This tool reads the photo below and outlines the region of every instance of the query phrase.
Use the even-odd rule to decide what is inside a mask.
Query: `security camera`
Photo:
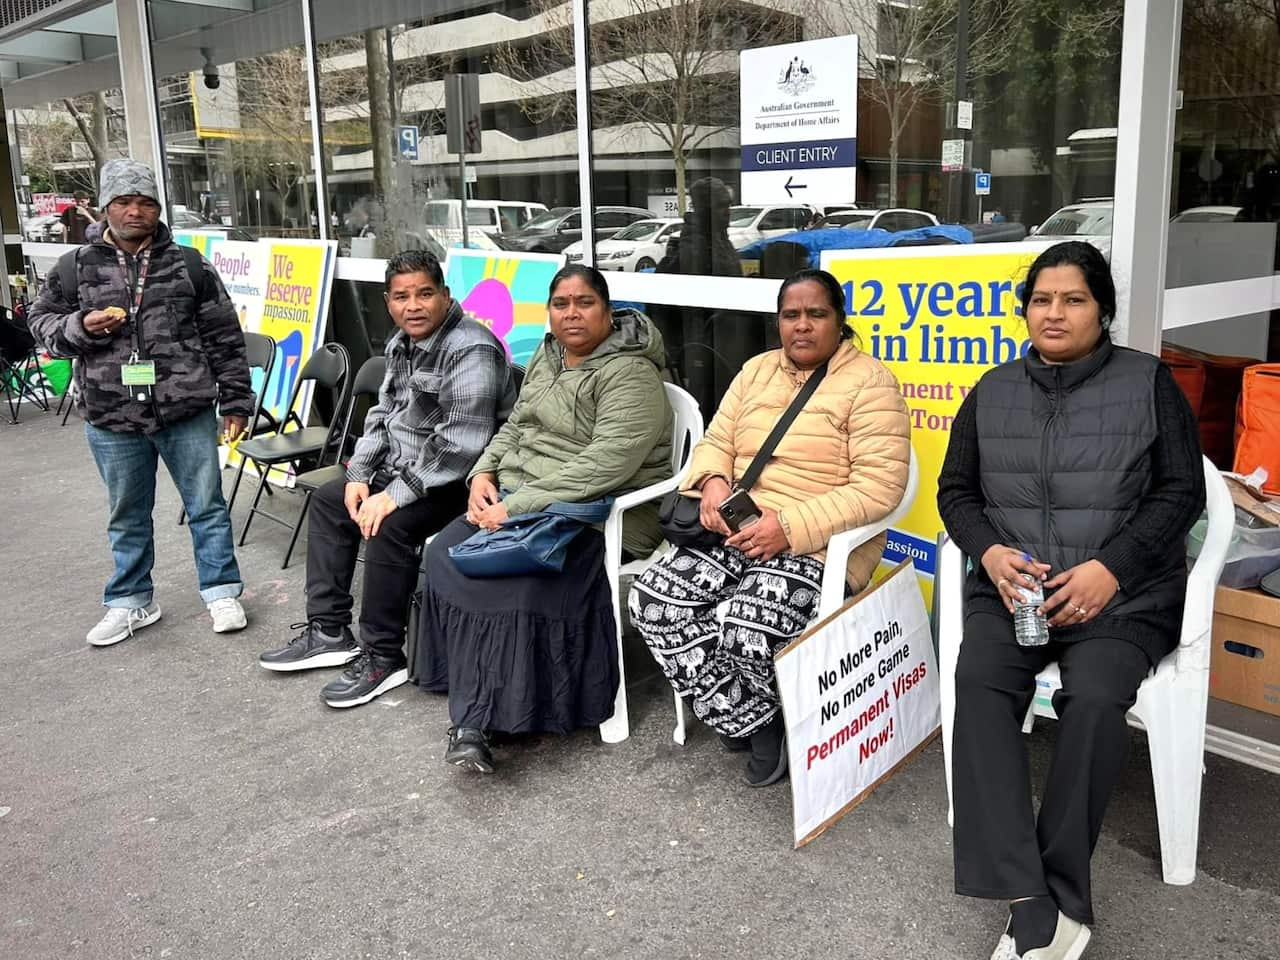
[[[204,86],[211,90],[215,90],[219,89],[221,82],[218,65],[213,60],[209,51],[204,50],[205,61],[202,69]]]

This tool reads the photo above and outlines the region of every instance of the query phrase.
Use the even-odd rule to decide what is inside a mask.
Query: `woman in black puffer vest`
[[[1047,249],[1031,266],[1020,296],[1032,346],[1026,356],[989,371],[966,398],[956,417],[939,483],[939,510],[949,535],[975,562],[966,584],[964,636],[956,674],[956,714],[953,738],[955,875],[958,894],[1011,900],[1011,919],[992,959],[1075,960],[1083,951],[1093,922],[1089,862],[1111,791],[1123,770],[1128,737],[1125,715],[1150,669],[1177,644],[1186,583],[1184,539],[1204,507],[1205,493],[1197,425],[1187,403],[1159,358],[1112,344],[1108,331],[1117,301],[1108,266],[1096,247],[1071,241]],[[1056,659],[1064,685],[1053,697],[1060,723],[1038,819],[1033,809],[1021,724],[1034,693],[1036,673]],[[1043,582],[1049,643],[1020,647],[1011,616],[1016,592],[1027,575]]]

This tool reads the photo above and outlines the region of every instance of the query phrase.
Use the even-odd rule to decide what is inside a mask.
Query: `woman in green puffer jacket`
[[[471,471],[468,512],[434,537],[425,557],[426,577],[416,666],[419,686],[431,691],[448,691],[452,726],[446,761],[471,770],[491,772],[494,764],[488,733],[561,732],[602,723],[612,715],[619,675],[610,590],[604,571],[604,541],[599,531],[587,527],[572,543],[561,575],[537,576],[471,579],[458,572],[447,550],[482,528],[493,529],[510,516],[541,511],[556,502],[582,503],[637,490],[670,476],[672,420],[661,376],[665,353],[660,333],[641,312],[611,309],[606,280],[596,269],[575,264],[562,269],[552,281],[548,305],[551,331],[532,358],[515,408]],[[627,511],[623,550],[646,557],[660,541],[656,504]]]

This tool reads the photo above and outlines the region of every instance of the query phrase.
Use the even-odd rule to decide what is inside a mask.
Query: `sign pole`
[[[463,151],[458,154],[459,174],[460,204],[462,225],[462,240],[464,249],[469,249],[469,235],[468,230],[466,176],[466,155]]]

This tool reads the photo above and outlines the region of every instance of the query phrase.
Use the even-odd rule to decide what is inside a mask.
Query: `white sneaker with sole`
[[[1091,936],[1090,928],[1059,913],[1054,938],[1049,945],[1028,950],[1022,956],[1022,960],[1079,960],[1083,953]]]
[[[1011,933],[1011,918],[1005,930],[991,955],[989,960],[1018,960],[1015,943]]]
[[[215,633],[223,633],[239,631],[245,628],[247,624],[247,619],[244,611],[238,599],[231,597],[214,600],[206,605],[213,619],[213,629]]]
[[[110,607],[102,619],[89,632],[86,637],[88,644],[96,646],[109,646],[120,642],[132,636],[136,631],[154,623],[161,618],[161,611],[157,603],[153,602],[145,606],[132,608]]]

